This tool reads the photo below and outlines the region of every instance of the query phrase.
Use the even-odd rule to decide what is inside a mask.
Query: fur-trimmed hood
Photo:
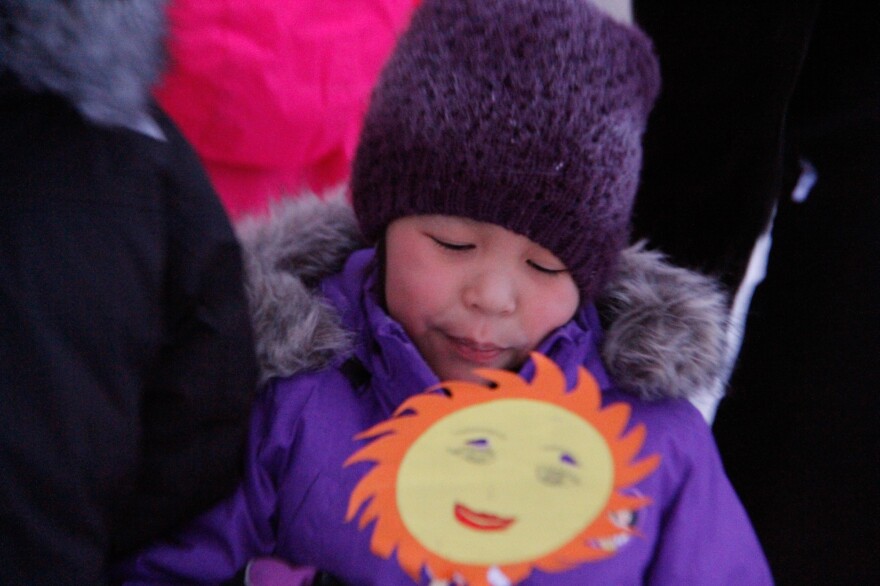
[[[351,334],[342,329],[334,309],[314,290],[321,277],[339,271],[352,250],[365,246],[352,211],[341,188],[339,192],[322,199],[308,193],[276,204],[265,217],[245,219],[237,226],[244,252],[247,283],[263,380],[324,366],[332,356],[350,349]],[[668,264],[661,255],[638,244],[626,250],[616,276],[597,305],[607,325],[602,353],[610,373],[621,386],[647,399],[666,397],[688,397],[716,386],[725,372],[725,333],[727,322],[727,303],[724,294],[712,279]]]
[[[142,123],[150,97],[150,89],[161,71],[164,63],[165,8],[166,0],[0,0],[0,74],[9,69],[26,89],[37,92],[47,91],[63,97],[87,118],[98,124],[114,126],[136,127]]]

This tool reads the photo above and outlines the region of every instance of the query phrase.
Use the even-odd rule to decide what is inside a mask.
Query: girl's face
[[[435,215],[406,216],[391,223],[386,234],[385,296],[389,314],[401,324],[428,364],[441,379],[480,380],[471,371],[476,368],[518,369],[547,334],[573,317],[579,305],[579,292],[565,266],[551,252],[525,237],[493,224],[457,217]]]

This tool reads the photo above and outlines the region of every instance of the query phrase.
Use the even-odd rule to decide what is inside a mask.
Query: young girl
[[[695,276],[669,277],[673,269],[655,266],[648,277],[631,261],[629,283],[615,285],[610,294],[629,304],[634,324],[658,317],[636,335],[638,347],[608,356],[619,382],[608,375],[599,348],[619,346],[626,334],[605,341],[594,302],[614,275],[624,245],[640,162],[640,137],[658,86],[658,69],[648,40],[638,30],[616,23],[582,0],[425,0],[401,40],[374,93],[356,159],[351,194],[360,231],[374,247],[353,252],[338,273],[319,279],[345,244],[334,221],[313,222],[314,207],[338,212],[338,205],[303,202],[294,210],[296,231],[263,225],[251,242],[250,269],[261,355],[272,376],[254,413],[246,480],[234,495],[171,541],[143,553],[122,570],[131,583],[175,582],[218,583],[240,574],[255,584],[279,567],[318,568],[346,584],[409,584],[436,581],[472,584],[770,584],[768,568],[745,514],[726,479],[707,426],[688,401],[666,397],[708,375],[701,362],[715,348],[685,348],[707,332],[685,332],[712,303],[698,297],[712,288]],[[280,316],[295,307],[307,311],[291,329]],[[318,284],[319,304],[300,302],[310,284]],[[650,309],[632,296],[666,295]],[[658,263],[649,253],[634,253],[639,262]],[[300,568],[287,582],[308,579]]]

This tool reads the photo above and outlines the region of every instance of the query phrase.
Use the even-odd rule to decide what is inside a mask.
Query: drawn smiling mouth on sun
[[[501,517],[490,513],[475,511],[460,503],[456,503],[454,509],[455,518],[463,525],[469,528],[481,531],[500,531],[506,529],[517,520],[513,517]]]

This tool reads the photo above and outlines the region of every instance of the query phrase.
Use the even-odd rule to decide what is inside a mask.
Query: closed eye
[[[495,458],[495,451],[487,440],[473,440],[465,443],[465,445],[455,448],[451,448],[447,450],[449,453],[459,457],[470,463],[477,464],[488,464],[493,462]]]
[[[567,272],[566,268],[555,269],[544,266],[532,260],[527,260],[527,264],[531,267],[540,272],[547,274],[553,275],[562,274]]]
[[[580,485],[580,480],[579,476],[566,469],[556,466],[539,466],[536,470],[536,474],[538,481],[549,486],[576,486]]]
[[[439,246],[444,249],[452,251],[463,251],[470,250],[475,248],[475,244],[463,244],[446,241],[430,235],[428,235],[431,240]]]

